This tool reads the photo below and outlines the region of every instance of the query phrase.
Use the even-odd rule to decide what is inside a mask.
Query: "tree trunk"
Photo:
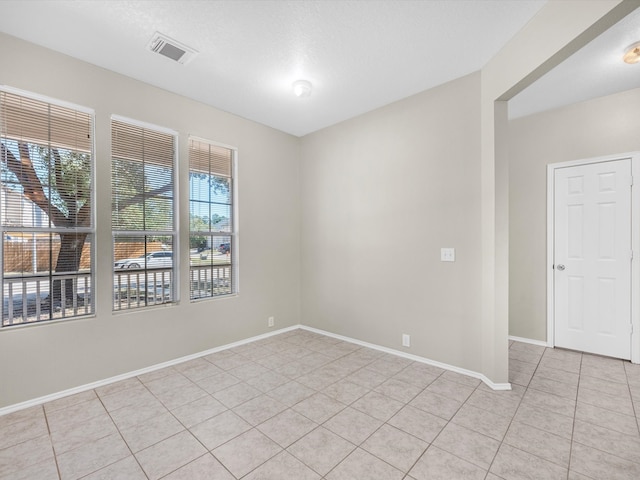
[[[80,263],[85,242],[87,235],[86,233],[65,233],[60,235],[60,249],[55,268],[55,273],[59,274],[68,273],[77,273],[80,268]],[[51,292],[51,298],[55,304],[61,301],[63,295],[62,280],[54,280]],[[68,279],[64,281],[64,296],[66,301],[72,301],[74,297],[73,279]]]

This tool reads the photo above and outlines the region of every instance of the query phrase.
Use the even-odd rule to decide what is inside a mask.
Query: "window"
[[[93,201],[93,114],[91,110],[43,99],[38,99],[23,92],[5,89],[0,92],[0,145],[1,205],[0,218],[3,297],[2,314],[2,327],[89,315],[94,313],[94,301],[92,290],[94,283],[93,242],[94,238]]]
[[[175,164],[176,136],[175,132],[114,117],[112,121],[112,229],[114,245],[114,279],[113,310],[124,310],[174,302],[176,298],[176,256],[173,252],[176,246],[175,213]]]
[[[234,273],[236,245],[234,229],[233,194],[233,164],[235,153],[233,149],[203,140],[191,138],[189,145],[190,218],[190,296],[192,300],[236,293],[237,283]]]

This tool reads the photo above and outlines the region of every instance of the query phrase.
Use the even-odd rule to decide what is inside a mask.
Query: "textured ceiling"
[[[225,1],[98,0],[86,1],[48,0],[1,0],[0,5],[0,31],[41,45],[295,135],[306,134],[478,70],[544,5],[545,0],[421,0],[297,1],[245,0]],[[199,54],[188,64],[181,65],[147,50],[147,44],[156,30],[197,50]],[[314,83],[311,97],[297,98],[292,94],[291,83],[301,77]],[[525,111],[526,91],[518,97],[522,103],[519,113]]]

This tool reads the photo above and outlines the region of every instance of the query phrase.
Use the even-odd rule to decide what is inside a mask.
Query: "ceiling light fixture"
[[[628,47],[623,57],[624,62],[630,64],[640,63],[640,41]]]
[[[309,81],[305,80],[298,80],[293,83],[293,88],[294,94],[298,97],[307,97],[311,95],[312,85]]]

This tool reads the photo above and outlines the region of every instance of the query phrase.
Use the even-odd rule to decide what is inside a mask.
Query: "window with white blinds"
[[[88,315],[94,313],[94,276],[93,161],[93,112],[89,109],[70,105],[12,90],[0,90],[0,168],[1,172],[0,215],[3,297],[1,327]]]
[[[190,300],[214,297],[235,293],[237,289],[235,270],[235,253],[237,249],[234,226],[234,211],[233,164],[236,150],[209,141],[191,138],[189,142],[190,221]]]
[[[167,130],[139,124],[125,119],[112,118],[112,224],[114,260],[114,310],[124,310],[174,302],[176,298],[176,255],[173,248],[176,244],[175,209],[175,168],[176,134]]]

